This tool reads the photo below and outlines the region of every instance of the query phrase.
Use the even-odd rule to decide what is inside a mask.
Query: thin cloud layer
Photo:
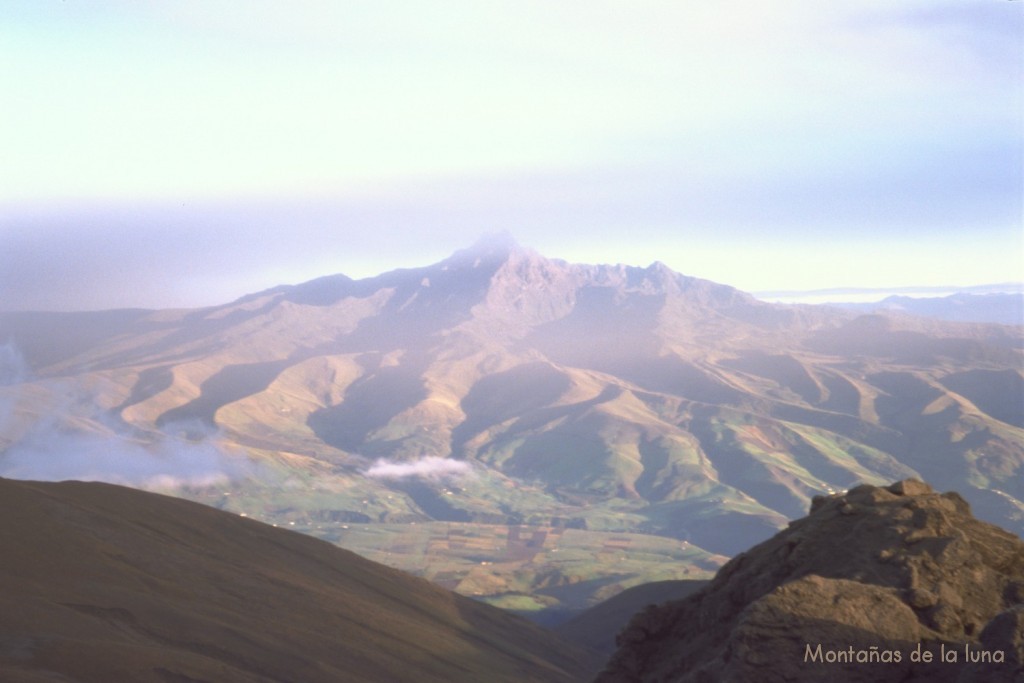
[[[257,466],[245,457],[229,454],[219,446],[215,435],[193,440],[175,435],[173,425],[154,444],[114,430],[84,432],[70,429],[55,418],[38,422],[16,442],[0,453],[0,476],[8,478],[47,481],[79,480],[84,481],[100,481],[150,490],[177,490],[185,487],[202,488],[224,484],[259,475]]]
[[[300,1],[133,3],[108,0],[90,3],[21,3],[0,24],[0,39],[16,68],[0,72],[0,88],[15,105],[0,112],[0,310],[189,306],[219,303],[258,289],[337,272],[360,277],[441,258],[490,230],[511,229],[520,241],[554,257],[591,262],[667,263],[676,270],[751,289],[932,284],[956,271],[959,283],[1009,279],[1021,266],[1024,70],[1019,54],[1024,3],[987,0],[864,0],[853,3],[783,0],[767,3],[454,2],[442,7],[404,0],[363,3]],[[873,276],[870,260],[844,259],[844,240],[864,240],[906,266],[901,282]],[[791,254],[786,261],[737,266],[768,247]],[[686,258],[691,245],[717,252],[721,267],[702,269],[706,257]],[[786,279],[825,259],[815,283]],[[922,243],[947,257],[919,259]]]
[[[409,1],[364,4],[224,2],[110,8],[22,11],[2,29],[21,68],[0,76],[0,83],[20,107],[5,110],[6,159],[0,201],[81,197],[159,198],[331,194],[361,184],[432,175],[461,176],[655,161],[679,153],[713,172],[751,163],[750,144],[769,145],[775,173],[812,153],[839,164],[874,136],[897,142],[911,126],[933,128],[930,138],[964,139],[966,133],[1014,125],[1012,102],[1020,102],[1019,88],[1006,88],[1021,73],[1013,43],[993,27],[1021,25],[1019,7],[987,0],[832,3],[793,0],[742,5],[648,2],[624,4],[454,3],[444,10]]]
[[[253,475],[253,465],[244,458],[229,456],[211,442],[191,442],[169,437],[154,446],[119,435],[74,434],[42,429],[38,429],[0,455],[0,476],[17,479],[48,481],[78,480],[83,481],[100,481],[150,490],[175,490],[187,487],[202,488],[225,484]]]

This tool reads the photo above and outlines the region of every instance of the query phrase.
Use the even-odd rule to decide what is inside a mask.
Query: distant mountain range
[[[889,296],[875,303],[856,302],[840,302],[828,304],[866,313],[879,312],[902,313],[951,321],[968,322],[986,322],[1010,325],[1024,325],[1024,293],[999,293],[977,294],[959,292],[948,296],[933,297]]]
[[[487,239],[436,264],[356,281],[341,274],[259,292],[222,306],[191,310],[0,314],[0,418],[0,476],[43,479],[96,478],[163,490],[313,534],[495,604],[522,610],[577,609],[643,581],[708,579],[725,560],[806,513],[813,495],[914,476],[965,494],[981,517],[1024,533],[1024,330],[1020,326],[950,322],[914,316],[766,303],[731,287],[675,273],[665,266],[580,265],[549,259],[502,237]]]
[[[937,299],[959,294],[967,294],[979,296],[994,294],[1014,294],[1024,296],[1024,282],[1005,282],[980,285],[958,286],[906,286],[882,288],[878,287],[838,287],[809,290],[763,290],[751,293],[763,300],[778,303],[827,303],[840,302],[863,303],[878,302],[889,297],[903,297],[923,299]]]
[[[841,288],[801,291],[765,291],[754,294],[763,300],[776,303],[805,303],[822,304],[867,313],[879,311],[929,317],[950,321],[992,323],[1011,325],[1024,325],[1024,283],[1004,283],[963,287],[904,287],[895,289]]]

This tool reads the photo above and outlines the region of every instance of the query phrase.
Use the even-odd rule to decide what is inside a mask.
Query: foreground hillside
[[[1024,534],[1024,331],[1020,327],[959,323],[765,303],[730,287],[674,273],[662,264],[641,267],[567,264],[499,239],[482,242],[437,264],[356,280],[339,275],[256,293],[226,305],[198,310],[0,315],[0,341],[7,339],[7,372],[0,372],[0,476],[35,479],[101,479],[162,490],[310,533],[457,590],[517,609],[580,608],[643,581],[708,579],[728,557],[760,542],[806,510],[814,495],[914,476],[963,493],[980,517]]]
[[[803,682],[824,680],[872,683],[1017,683],[1024,679],[1024,542],[1013,534],[973,518],[966,502],[956,493],[938,494],[920,481],[908,480],[887,487],[859,486],[845,495],[817,498],[809,516],[792,523],[784,532],[732,559],[706,588],[686,598],[644,610],[617,639],[620,647],[599,679],[600,683],[699,683],[715,681]]]
[[[99,683],[215,681],[219,683],[281,683],[509,681],[565,682],[587,680],[587,665],[580,653],[532,624],[309,537],[185,501],[105,484],[0,481],[0,680],[9,683],[56,681]]]

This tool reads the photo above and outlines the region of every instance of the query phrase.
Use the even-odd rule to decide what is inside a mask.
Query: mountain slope
[[[6,681],[56,680],[97,681],[292,681],[304,683],[350,681],[583,681],[588,666],[580,653],[532,624],[361,558],[321,541],[186,501],[99,483],[43,483],[0,480],[0,678]]]
[[[847,312],[822,307],[769,305],[730,287],[674,273],[665,266],[580,265],[549,259],[504,238],[484,241],[437,264],[355,281],[340,275],[257,293],[226,305],[200,310],[106,313],[91,317],[0,315],[0,339],[11,338],[28,363],[0,388],[0,474],[32,478],[99,478],[152,487],[162,473],[181,495],[311,533],[481,597],[531,596],[546,605],[581,608],[630,585],[656,580],[706,578],[728,557],[760,541],[803,513],[815,494],[915,476],[963,493],[982,517],[1024,534],[1024,335],[1021,328]],[[116,446],[127,455],[117,463],[70,456],[104,449],[70,449],[78,437]],[[535,533],[546,539],[526,554],[515,539]],[[615,554],[624,542],[624,537],[645,551]]]

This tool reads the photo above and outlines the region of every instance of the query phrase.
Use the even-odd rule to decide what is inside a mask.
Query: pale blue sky
[[[0,13],[0,309],[196,305],[222,302],[253,290],[335,272],[358,276],[436,261],[487,232],[505,230],[548,256],[587,262],[666,263],[677,270],[751,290],[977,284],[1024,278],[1022,184],[1024,3],[1001,0],[777,0],[742,3],[564,1],[469,1],[189,0],[139,3],[126,0],[4,0]]]

